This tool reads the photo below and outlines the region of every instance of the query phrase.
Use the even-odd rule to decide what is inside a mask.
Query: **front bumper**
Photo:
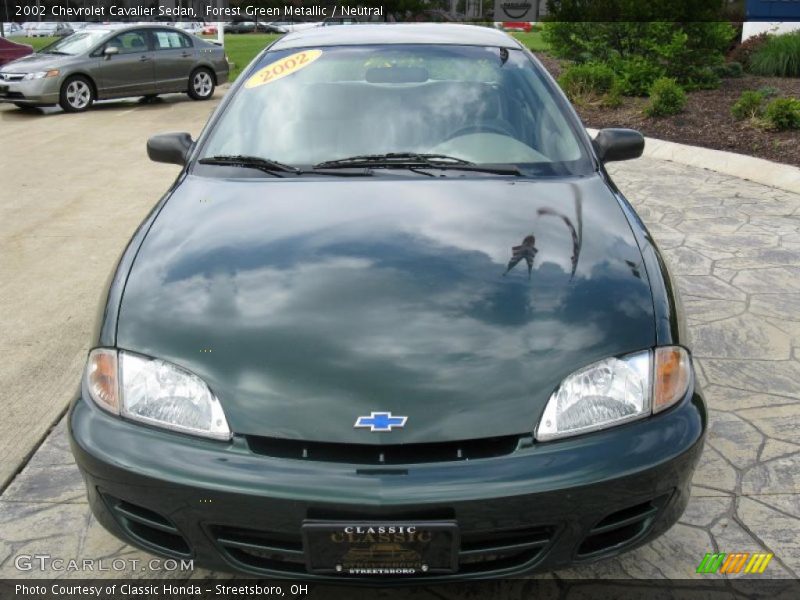
[[[107,415],[83,397],[71,405],[69,426],[72,449],[86,483],[90,503],[97,519],[120,539],[159,555],[194,559],[196,566],[269,577],[312,578],[305,568],[300,526],[305,519],[365,521],[456,519],[461,533],[460,571],[453,576],[426,576],[425,581],[510,576],[555,569],[617,554],[643,544],[664,532],[678,520],[688,501],[691,476],[701,451],[706,425],[705,405],[697,390],[677,406],[663,414],[605,431],[561,441],[537,444],[523,438],[518,449],[508,456],[470,461],[430,463],[380,469],[373,467],[269,457],[252,453],[243,437],[235,436],[231,443],[214,442],[142,426]]]
[[[25,81],[6,81],[0,80],[0,102],[10,102],[34,106],[45,106],[57,104],[59,100],[61,77],[50,77],[48,78],[36,79]]]

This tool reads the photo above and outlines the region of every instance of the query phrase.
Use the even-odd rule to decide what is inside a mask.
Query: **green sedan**
[[[510,36],[494,29],[459,25],[391,24],[316,28],[285,35],[262,52],[238,79],[196,141],[187,133],[167,133],[148,140],[150,159],[182,165],[179,176],[133,236],[108,283],[80,390],[68,415],[72,446],[96,520],[121,539],[161,556],[194,560],[196,565],[262,577],[438,581],[524,575],[613,556],[655,539],[680,519],[706,431],[706,407],[694,372],[675,284],[652,237],[606,171],[605,163],[640,157],[645,139],[636,131],[606,128],[591,140],[562,92],[532,55]]]

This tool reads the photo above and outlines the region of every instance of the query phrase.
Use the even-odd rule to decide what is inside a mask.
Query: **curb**
[[[706,169],[794,193],[800,194],[800,168],[740,154],[688,145],[647,137],[643,155],[649,157]],[[589,135],[594,138],[598,130],[586,128]]]

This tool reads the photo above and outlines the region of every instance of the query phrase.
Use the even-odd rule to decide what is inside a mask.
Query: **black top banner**
[[[483,23],[516,21],[537,22],[546,20],[607,22],[612,21],[640,22],[649,21],[683,22],[720,21],[768,18],[775,21],[800,20],[800,0],[784,0],[766,3],[762,0],[421,0],[72,0],[0,0],[0,20],[7,22],[55,21],[124,22],[155,21],[314,21],[335,20],[350,22],[379,22],[426,21]]]

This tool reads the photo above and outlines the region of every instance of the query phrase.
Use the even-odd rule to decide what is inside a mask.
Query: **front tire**
[[[65,112],[82,112],[88,109],[94,101],[95,96],[93,87],[89,79],[83,76],[74,76],[66,79],[61,88],[59,104]]]
[[[189,79],[188,95],[195,100],[208,100],[213,96],[215,88],[214,76],[210,70],[206,68],[199,68],[192,72]]]

